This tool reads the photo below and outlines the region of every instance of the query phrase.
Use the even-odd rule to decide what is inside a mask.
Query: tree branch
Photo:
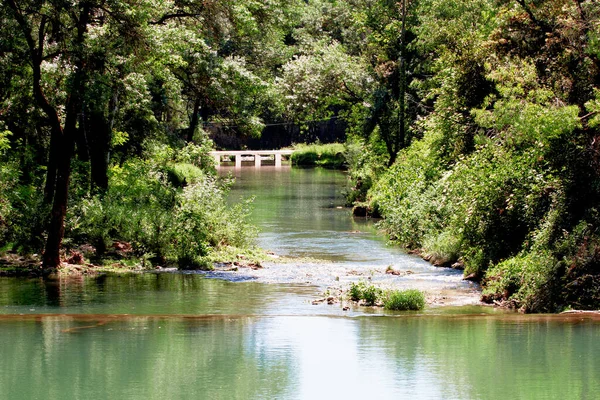
[[[154,25],[162,25],[166,23],[167,21],[172,19],[187,18],[199,17],[203,15],[200,13],[177,12],[177,13],[163,15],[158,21],[153,21],[149,22],[149,24]]]

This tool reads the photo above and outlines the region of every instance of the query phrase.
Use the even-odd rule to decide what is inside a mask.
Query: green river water
[[[279,255],[318,257],[325,261],[266,266],[258,271],[199,273],[161,273],[130,276],[76,277],[53,281],[0,278],[0,399],[450,399],[599,399],[600,393],[600,319],[593,316],[521,315],[497,311],[477,304],[477,287],[460,280],[460,272],[437,269],[386,244],[369,221],[353,220],[346,209],[339,209],[345,176],[337,172],[316,170],[249,170],[239,176],[231,197],[256,195],[253,219],[261,228],[259,243]],[[326,288],[368,278],[378,284],[399,287],[420,287],[437,300],[422,313],[395,313],[358,307],[343,312],[341,305],[311,304]],[[384,274],[385,266],[414,272],[402,278]]]

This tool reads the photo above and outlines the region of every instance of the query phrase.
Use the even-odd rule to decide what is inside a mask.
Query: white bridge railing
[[[254,157],[254,166],[258,168],[262,166],[262,156],[274,156],[275,163],[275,167],[280,168],[282,165],[282,156],[291,156],[293,150],[238,150],[234,151],[213,151],[209,153],[214,157],[218,168],[221,164],[223,155],[228,157],[235,156],[235,168],[241,168],[242,164],[242,157]]]

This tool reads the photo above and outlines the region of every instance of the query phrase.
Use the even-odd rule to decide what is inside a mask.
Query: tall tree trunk
[[[64,233],[64,222],[67,210],[67,205],[71,167],[72,156],[74,151],[75,137],[76,133],[69,129],[65,129],[61,146],[62,150],[58,156],[56,185],[51,213],[50,223],[48,229],[48,236],[43,257],[43,268],[47,270],[52,270],[57,268],[61,265],[60,256],[60,249]]]
[[[46,180],[44,188],[44,202],[47,204],[51,204],[54,197],[56,184],[58,164],[57,156],[60,152],[60,141],[63,133],[57,115],[56,120],[51,125],[50,150],[47,162]]]
[[[41,67],[44,52],[43,48],[46,38],[46,26],[49,20],[46,15],[41,16],[36,39],[34,39],[32,27],[15,0],[6,0],[6,4],[10,7],[27,43],[32,67],[32,83],[33,93],[37,103],[48,119],[51,129],[51,142],[48,161],[48,170],[45,188],[45,197],[48,202],[52,199],[52,208],[48,230],[48,237],[43,258],[43,268],[47,270],[55,269],[60,266],[60,248],[64,233],[64,220],[66,215],[71,165],[76,136],[78,114],[81,109],[85,84],[85,65],[83,51],[84,40],[90,16],[91,4],[84,0],[78,4],[79,16],[74,18],[77,28],[77,35],[73,43],[74,47],[72,53],[75,57],[73,79],[68,89],[68,100],[65,108],[66,114],[65,126],[63,130],[56,108],[49,103],[41,86]]]
[[[193,141],[193,137],[198,125],[199,121],[199,114],[201,103],[200,97],[196,96],[194,103],[192,114],[189,127],[188,130],[187,137],[188,135],[187,139],[188,143]]]
[[[66,118],[62,136],[60,153],[53,154],[58,159],[56,184],[46,245],[43,260],[42,268],[46,270],[52,270],[60,267],[60,249],[64,235],[64,221],[66,216],[71,169],[71,165],[77,132],[77,123],[79,111],[82,109],[84,94],[86,75],[83,51],[84,36],[86,32],[90,13],[90,4],[84,1],[81,6],[81,11],[77,23],[78,34],[76,39],[75,48],[80,51],[76,56],[75,66],[72,84],[69,88],[69,95],[66,106]]]

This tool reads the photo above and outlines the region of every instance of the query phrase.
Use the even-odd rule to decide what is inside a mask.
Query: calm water
[[[57,281],[0,278],[0,399],[404,399],[600,399],[600,319],[583,316],[523,316],[475,306],[430,308],[424,313],[387,313],[356,307],[344,313],[339,306],[310,305],[329,283],[331,267],[343,281],[362,277],[342,274],[350,269],[371,271],[371,279],[390,284],[376,271],[389,263],[398,269],[413,269],[419,280],[390,282],[395,285],[451,285],[450,292],[462,291],[452,274],[438,279],[438,272],[384,244],[369,224],[349,218],[347,211],[335,208],[342,203],[338,192],[344,181],[343,175],[320,171],[288,171],[288,175],[261,173],[262,179],[253,171],[237,185],[234,196],[254,190],[257,197],[254,219],[262,226],[261,244],[280,254],[315,255],[330,262],[323,267],[297,265],[308,285],[291,272],[282,273],[271,265],[255,277],[249,271],[244,279],[212,279],[200,274],[157,274],[64,279]]]
[[[444,304],[478,304],[479,294],[477,285],[462,280],[462,271],[434,267],[418,257],[409,255],[398,248],[387,244],[385,237],[378,232],[372,220],[352,217],[350,209],[344,208],[344,191],[348,182],[344,173],[322,169],[292,169],[276,170],[272,168],[251,168],[241,170],[223,169],[222,174],[236,174],[236,183],[230,196],[233,201],[254,196],[253,222],[261,228],[259,239],[260,246],[283,256],[319,258],[320,262],[306,262],[272,265],[267,264],[267,268],[256,271],[242,271],[229,277],[233,279],[244,276],[266,282],[311,284],[329,288],[348,287],[351,281],[369,280],[380,286],[403,289],[418,288],[438,297],[438,302]],[[397,276],[384,273],[389,265],[397,271],[406,271],[410,274]]]

